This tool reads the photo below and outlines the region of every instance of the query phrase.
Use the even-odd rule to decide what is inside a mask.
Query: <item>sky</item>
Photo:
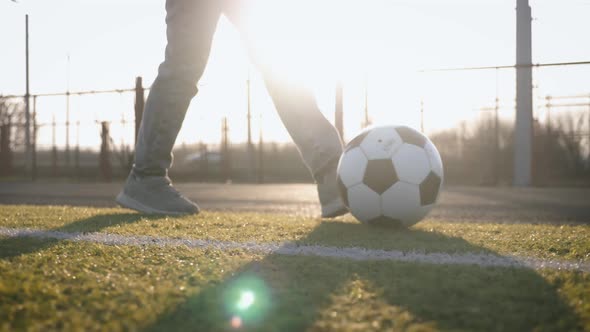
[[[340,80],[344,86],[345,138],[350,140],[360,128],[366,97],[370,116],[374,124],[405,124],[420,128],[420,108],[424,109],[424,126],[426,134],[452,127],[463,121],[480,117],[479,107],[492,106],[497,95],[501,99],[503,117],[510,120],[514,115],[514,74],[513,70],[437,73],[419,73],[420,68],[510,65],[515,62],[515,0],[363,0],[316,0],[284,1],[250,0],[241,13],[251,22],[247,26],[256,41],[253,47],[271,57],[281,58],[284,70],[313,90],[320,107],[328,119],[333,120],[335,83]],[[30,63],[31,93],[127,88],[132,87],[136,76],[143,76],[146,87],[154,80],[165,49],[164,0],[51,0],[21,0],[17,2],[0,1],[0,38],[2,45],[0,56],[0,94],[23,94],[25,85],[24,38],[24,14],[30,15]],[[251,99],[254,140],[262,130],[265,140],[288,141],[288,135],[279,120],[257,70],[250,62],[239,32],[225,16],[219,21],[207,69],[199,84],[199,92],[190,107],[177,143],[216,142],[220,140],[221,117],[228,116],[232,141],[244,141],[246,136],[247,80],[251,79]],[[529,0],[533,11],[533,63],[590,61],[590,46],[586,34],[590,29],[590,0]],[[71,123],[80,122],[80,128],[72,127],[69,140],[85,146],[97,146],[99,121],[113,121],[111,133],[116,142],[132,143],[132,124],[120,122],[132,120],[133,96],[129,94],[107,96],[72,97],[70,101]],[[537,96],[590,93],[590,66],[535,68],[534,83]],[[56,144],[64,144],[65,97],[46,97],[37,99],[38,121],[46,124],[55,119],[58,124]],[[51,128],[46,125],[39,130],[39,146],[52,144]]]

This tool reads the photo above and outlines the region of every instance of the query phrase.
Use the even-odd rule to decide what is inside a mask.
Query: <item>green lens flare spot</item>
[[[254,305],[255,300],[255,296],[254,292],[247,290],[246,291],[242,291],[238,301],[237,304],[237,308],[241,310],[245,310],[252,306],[253,303]]]
[[[240,326],[255,326],[265,320],[272,307],[270,291],[265,281],[258,276],[252,273],[246,272],[237,276],[224,286],[223,296],[223,300],[228,319],[235,321],[230,324],[234,327],[237,323],[237,317],[240,321]]]

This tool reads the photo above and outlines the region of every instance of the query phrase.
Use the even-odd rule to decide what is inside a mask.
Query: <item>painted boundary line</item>
[[[0,227],[0,235],[12,238],[25,237],[99,243],[109,245],[123,245],[140,246],[145,245],[168,246],[186,246],[192,248],[211,248],[221,250],[240,249],[263,254],[277,254],[295,256],[313,256],[356,260],[363,261],[379,260],[444,265],[477,265],[483,267],[509,267],[539,269],[551,269],[590,272],[590,262],[584,262],[568,260],[550,260],[517,256],[503,256],[479,253],[446,253],[440,252],[426,253],[391,250],[367,249],[355,247],[342,248],[314,245],[299,245],[291,242],[279,243],[268,243],[240,242],[145,236],[129,236],[97,232],[89,233],[64,232],[23,228],[8,228]]]

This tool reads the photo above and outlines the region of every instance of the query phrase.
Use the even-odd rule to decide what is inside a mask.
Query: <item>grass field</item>
[[[19,206],[1,205],[0,210],[0,287],[0,330],[179,330],[212,331],[240,330],[255,331],[379,331],[388,330],[433,331],[442,330],[573,331],[590,329],[590,225],[479,224],[425,221],[407,230],[366,227],[348,216],[331,221],[274,214],[206,212],[198,216],[176,218],[143,216],[126,210],[52,206]],[[465,263],[459,259],[472,255],[547,262],[547,267],[495,266],[484,261],[480,264]],[[369,252],[403,252],[405,259],[363,259],[327,257],[328,250],[344,252],[353,248]],[[280,247],[286,243],[313,251],[309,254],[283,254],[279,251],[252,250],[252,244]],[[448,254],[449,262],[412,261],[415,254],[436,258]],[[550,262],[578,263],[580,268],[554,269]],[[202,240],[197,247],[158,240]],[[13,236],[10,230],[39,230],[35,236]],[[139,242],[109,243],[107,235],[118,235],[117,239],[143,239]],[[91,238],[69,239],[62,234],[75,236],[98,235]],[[233,245],[220,248],[219,243]]]

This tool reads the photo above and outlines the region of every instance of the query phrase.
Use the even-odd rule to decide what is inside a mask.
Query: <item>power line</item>
[[[525,68],[532,67],[536,68],[540,67],[561,66],[584,65],[590,65],[590,61],[577,61],[575,62],[568,62],[546,63],[529,64],[509,65],[485,66],[473,67],[460,67],[438,68],[422,69],[418,71],[423,73],[427,72],[433,72],[456,71],[484,70],[507,69]]]
[[[537,68],[540,67],[563,66],[586,65],[590,65],[590,61],[578,61],[574,62],[539,63],[528,65],[504,65],[486,66],[464,67],[434,68],[421,69],[417,71],[421,73],[434,72],[457,71],[485,70],[506,69],[511,69],[531,67]],[[117,93],[134,92],[136,88],[125,88],[123,89],[88,90],[86,90],[69,92],[70,95],[77,95],[106,94]],[[66,96],[68,92],[51,92],[47,93],[30,94],[31,97],[41,97],[62,96]],[[12,94],[14,95],[0,95],[0,99],[17,98],[22,98],[26,96],[20,95]],[[151,88],[146,86],[145,90],[149,90]],[[201,86],[204,84],[198,84]]]

